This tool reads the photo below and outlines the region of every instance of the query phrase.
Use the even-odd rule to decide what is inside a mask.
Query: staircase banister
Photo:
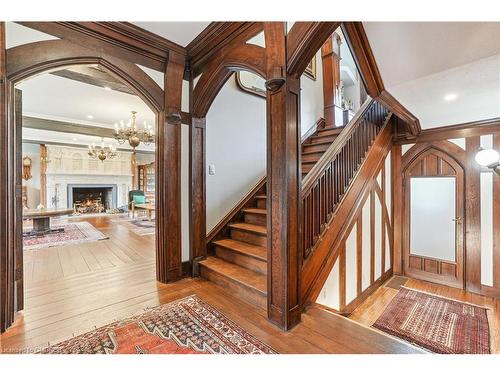
[[[374,98],[368,97],[363,104],[360,109],[345,127],[343,131],[339,135],[333,142],[306,176],[302,182],[302,198],[308,194],[309,190],[313,187],[317,180],[324,172],[333,158],[337,155],[358,125],[358,123],[363,117],[370,107],[375,102]]]

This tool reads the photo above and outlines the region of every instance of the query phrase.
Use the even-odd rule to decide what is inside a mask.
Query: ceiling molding
[[[244,42],[264,29],[262,22],[212,22],[196,37],[188,44],[186,48],[190,66],[193,72],[193,77],[196,77],[201,71],[204,64],[215,54],[230,44]]]
[[[498,133],[500,132],[500,117],[470,122],[423,130],[416,138],[406,139],[403,136],[395,138],[395,143],[400,144],[404,144],[428,142],[458,138],[464,138],[489,134]]]
[[[88,146],[79,144],[75,144],[62,142],[50,141],[43,141],[27,139],[22,139],[22,143],[30,144],[45,145],[50,145],[70,147],[85,149],[88,149]],[[135,153],[138,154],[143,154],[154,155],[156,151],[152,151],[138,150],[136,149]],[[133,153],[133,150],[129,149],[120,148],[116,148],[116,150],[122,152]]]
[[[85,47],[98,50],[114,56],[126,59],[134,63],[139,64],[158,71],[164,72],[166,63],[169,58],[169,53],[186,57],[186,49],[181,46],[162,37],[127,22],[17,22],[22,25],[57,37]]]

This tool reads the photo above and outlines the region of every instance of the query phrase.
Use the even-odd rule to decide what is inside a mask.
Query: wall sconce
[[[497,150],[491,149],[482,149],[481,147],[475,156],[475,161],[480,165],[487,168],[491,169],[499,175],[500,175],[500,155]]]

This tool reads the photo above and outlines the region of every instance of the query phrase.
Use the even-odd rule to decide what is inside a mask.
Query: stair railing
[[[304,260],[308,257],[326,229],[348,188],[351,181],[355,176],[367,152],[389,117],[389,111],[379,103],[369,97],[357,113],[331,145],[303,180],[302,187],[302,246]]]

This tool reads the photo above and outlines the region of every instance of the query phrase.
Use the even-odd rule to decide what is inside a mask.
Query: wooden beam
[[[301,321],[300,272],[301,264],[299,232],[301,227],[299,222],[301,201],[300,197],[301,181],[300,152],[301,148],[300,125],[300,78],[287,75],[287,63],[285,35],[285,24],[281,22],[264,22],[266,48],[267,92],[267,196],[268,284],[267,292],[268,302],[268,319],[286,331]]]
[[[98,50],[111,55],[160,71],[164,71],[169,52],[173,51],[179,54],[186,55],[186,52],[184,48],[155,34],[134,25],[122,22],[18,22],[25,26],[72,42],[83,46],[90,49]]]
[[[286,38],[287,62],[287,73],[297,78],[301,76],[307,66],[313,57],[330,35],[340,26],[340,22],[295,22],[288,34]]]
[[[45,119],[27,116],[23,116],[23,127],[33,129],[52,131],[63,133],[77,134],[107,138],[114,138],[114,129],[101,127],[82,124],[63,121]]]
[[[231,44],[243,43],[261,31],[263,27],[262,22],[212,22],[196,37],[187,45],[186,49],[190,64],[191,69],[194,77],[198,76],[202,70],[204,65],[214,56]]]
[[[439,127],[428,129],[424,129],[417,137],[412,139],[396,138],[395,141],[396,144],[406,144],[428,142],[438,141],[457,138],[465,138],[479,136],[489,134],[500,133],[500,118],[499,117],[488,119]]]
[[[47,178],[46,174],[47,170],[47,158],[48,156],[46,144],[40,144],[40,202],[43,206],[47,207]]]
[[[392,177],[391,179],[392,183],[392,206],[393,228],[393,271],[395,275],[403,275],[403,263],[402,265],[403,255],[402,237],[403,229],[403,186],[401,166],[401,162],[402,152],[401,145],[393,145],[391,155]]]

